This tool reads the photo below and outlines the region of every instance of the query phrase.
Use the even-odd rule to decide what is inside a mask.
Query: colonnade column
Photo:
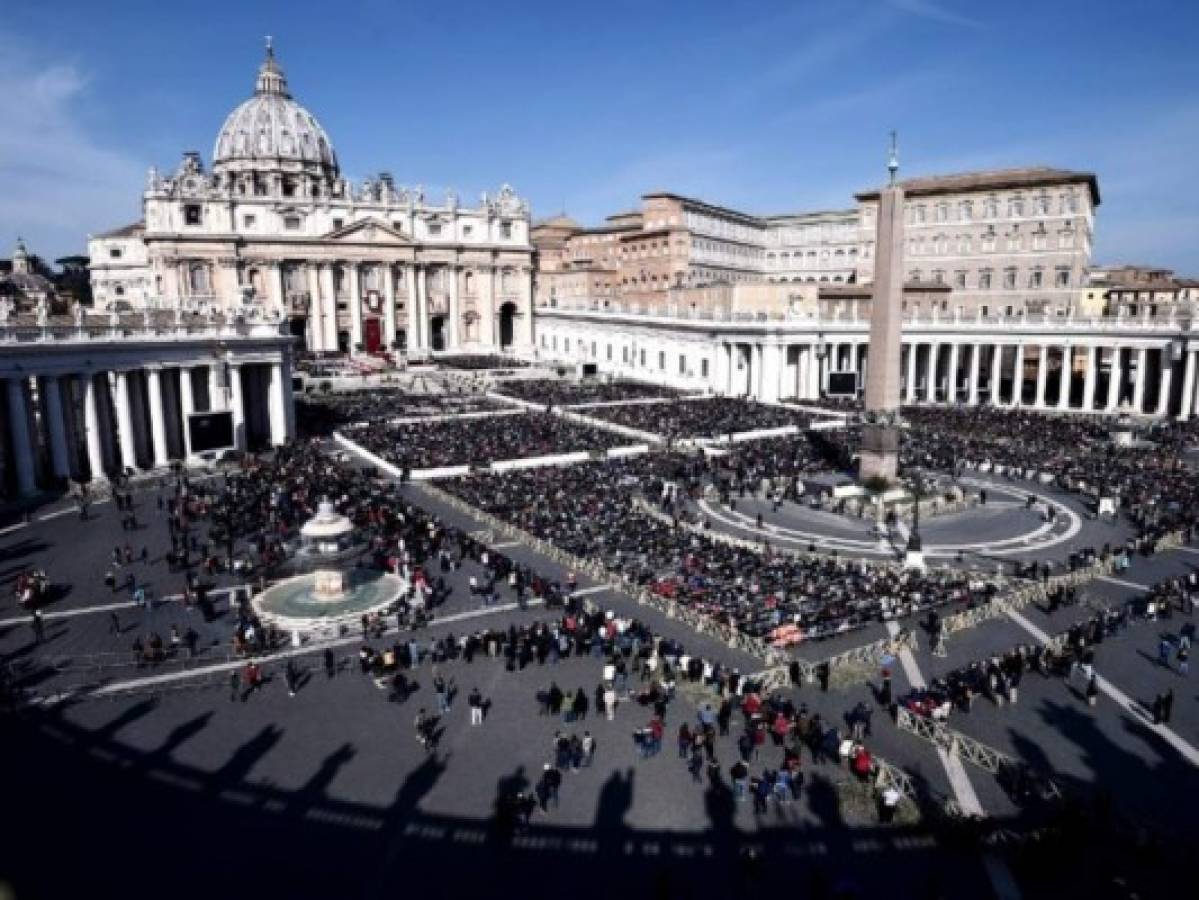
[[[1048,358],[1050,349],[1048,345],[1042,344],[1039,349],[1036,388],[1034,407],[1038,409],[1044,409],[1046,404],[1046,398],[1048,367]]]
[[[1098,348],[1092,345],[1087,347],[1087,358],[1084,382],[1082,409],[1087,412],[1093,411],[1094,407],[1099,359]]]
[[[1011,405],[1014,407],[1022,405],[1023,393],[1024,365],[1024,344],[1017,344],[1014,363]]]
[[[233,441],[235,448],[243,451],[247,449],[245,414],[244,401],[242,391],[241,365],[230,363],[229,370],[230,409],[232,413]]]
[[[69,454],[63,409],[60,378],[53,376],[43,378],[42,391],[45,401],[45,410],[50,451],[52,473],[59,478],[69,478],[71,473]]]
[[[360,278],[359,265],[355,262],[350,262],[347,267],[350,311],[351,315],[351,332],[350,349],[351,355],[359,353],[359,346],[364,343],[362,305],[360,291]]]
[[[1147,370],[1148,348],[1142,347],[1138,349],[1132,404],[1134,413],[1140,414],[1143,409]]]
[[[1118,410],[1120,395],[1121,383],[1123,376],[1121,368],[1121,350],[1118,345],[1111,347],[1111,361],[1106,409],[1109,413]]]
[[[1062,348],[1062,358],[1059,395],[1057,408],[1062,411],[1068,411],[1070,407],[1070,390],[1072,381],[1073,363],[1073,348],[1067,345]]]
[[[1160,367],[1159,390],[1157,401],[1156,414],[1161,417],[1168,414],[1171,395],[1173,372],[1173,362],[1170,355],[1171,351],[1168,345],[1160,351]]]
[[[1004,371],[1004,345],[996,343],[990,356],[990,405],[999,407],[999,383]]]
[[[955,342],[950,345],[949,364],[947,379],[947,387],[946,402],[951,405],[955,403],[957,399],[957,374],[960,356],[959,343]]]
[[[271,364],[270,371],[269,400],[269,413],[271,440],[273,446],[283,445],[287,439],[287,423],[285,407],[286,401],[284,391],[291,386],[284,384],[284,375],[281,363],[276,362]]]
[[[1196,364],[1197,351],[1187,350],[1185,354],[1185,364],[1179,418],[1184,420],[1189,418],[1192,413],[1195,402]]]
[[[338,324],[337,307],[335,291],[336,285],[332,264],[318,264],[318,276],[321,287],[320,314],[321,329],[323,334],[322,347],[324,351],[336,351],[338,347]]]
[[[36,492],[36,479],[33,448],[30,434],[25,378],[9,378],[7,384],[8,410],[18,491],[23,495],[28,495]]]
[[[970,350],[971,359],[970,364],[968,386],[968,404],[976,407],[979,403],[980,355],[981,345],[976,343],[971,345]]]
[[[153,462],[155,467],[166,467],[169,463],[169,457],[166,436],[161,378],[161,370],[156,367],[147,369],[148,404],[153,450]]]
[[[96,375],[91,371],[82,376],[84,390],[85,426],[89,473],[92,480],[105,478],[103,455],[103,446],[96,385],[95,383]]]
[[[137,461],[132,420],[132,398],[130,388],[129,371],[117,371],[116,376],[115,402],[117,415],[118,437],[122,469],[137,469]]]
[[[183,366],[179,368],[179,392],[181,416],[181,428],[184,458],[188,458],[192,456],[190,444],[189,421],[191,414],[195,412],[195,398],[191,367]]]
[[[919,345],[913,341],[909,346],[907,368],[906,401],[908,405],[915,404],[916,398],[917,360],[919,349]]]

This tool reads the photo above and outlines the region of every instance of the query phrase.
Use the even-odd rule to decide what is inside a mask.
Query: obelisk
[[[865,419],[859,458],[859,476],[862,480],[883,478],[890,482],[896,478],[898,466],[898,419],[901,377],[904,225],[904,189],[896,180],[898,161],[895,133],[893,131],[888,163],[889,183],[880,192],[877,219],[868,372],[865,390]]]

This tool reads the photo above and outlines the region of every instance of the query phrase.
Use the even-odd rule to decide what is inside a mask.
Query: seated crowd
[[[677,397],[680,393],[676,389],[627,380],[600,381],[596,380],[578,381],[544,378],[546,379],[515,380],[502,383],[496,387],[498,393],[532,403],[544,404],[551,407],[560,407],[586,404],[644,399]]]
[[[531,412],[525,414],[419,423],[385,425],[349,430],[347,435],[365,449],[404,469],[417,469],[461,465],[481,465],[496,461],[602,450],[630,443],[626,437],[547,413]]]
[[[456,354],[437,357],[436,361],[439,366],[450,369],[474,371],[525,368],[529,366],[529,362],[505,355],[497,354]]]
[[[307,436],[317,435],[325,436],[344,426],[364,422],[381,422],[399,418],[432,417],[467,413],[510,410],[512,406],[479,394],[451,393],[411,393],[398,389],[345,392],[318,395],[297,396],[295,404],[299,434]]]
[[[1176,529],[1189,529],[1199,525],[1199,479],[1182,458],[1182,451],[1199,443],[1199,422],[1157,423],[1143,435],[1150,443],[1119,447],[1108,437],[1114,421],[1082,416],[1057,416],[988,407],[961,408],[915,407],[903,410],[908,425],[901,438],[901,466],[957,472],[984,464],[1009,471],[1047,473],[1058,487],[1096,499],[1101,495],[1116,498],[1120,511],[1130,519],[1145,539],[1154,540]],[[860,442],[860,430],[854,429],[826,433],[825,439],[839,451],[839,463],[846,464]]]
[[[664,404],[644,404],[596,408],[587,411],[587,415],[627,427],[659,435],[669,441],[692,438],[717,438],[748,431],[796,426],[803,429],[810,423],[811,415],[798,410],[762,404],[735,398],[710,397],[698,399],[680,399]]]
[[[446,483],[457,496],[574,555],[599,559],[607,568],[652,591],[756,637],[771,638],[784,625],[790,642],[820,638],[920,609],[982,601],[993,594],[994,586],[957,574],[908,571],[850,560],[790,558],[732,546],[658,520],[635,506],[638,495],[671,509],[666,481],[689,493],[698,493],[710,475],[710,463],[700,457],[657,456],[471,476]]]

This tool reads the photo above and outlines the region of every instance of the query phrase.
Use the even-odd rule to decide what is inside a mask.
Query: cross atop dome
[[[286,80],[282,70],[275,58],[272,36],[266,35],[266,56],[259,69],[256,81],[255,94],[259,96],[268,95],[290,97]]]

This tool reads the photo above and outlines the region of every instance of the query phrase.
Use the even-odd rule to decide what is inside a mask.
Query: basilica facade
[[[470,206],[451,194],[436,203],[419,188],[400,187],[387,172],[353,185],[342,175],[332,141],[314,116],[294,99],[270,45],[251,97],[232,111],[217,135],[209,170],[197,152],[187,152],[173,174],[151,170],[143,197],[143,220],[89,239],[93,293],[97,309],[181,308],[186,311],[236,312],[249,318],[284,316],[301,345],[310,351],[367,354],[400,351],[412,357],[445,350],[531,348],[533,255],[528,204],[506,186]]]

